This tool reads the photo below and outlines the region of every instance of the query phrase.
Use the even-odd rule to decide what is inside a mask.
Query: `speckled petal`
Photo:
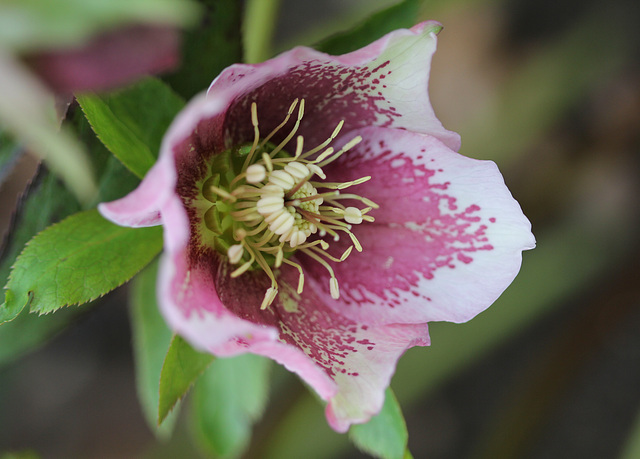
[[[258,346],[246,340],[230,342],[226,347],[210,348],[216,355],[229,355],[240,352],[258,353],[272,358],[298,374],[324,399],[329,401],[327,408],[327,418],[334,430],[345,432],[350,424],[365,422],[380,410],[384,401],[384,392],[389,383],[398,359],[409,347],[429,344],[427,324],[376,326],[367,326],[349,319],[334,311],[311,289],[306,289],[299,296],[292,285],[297,285],[298,271],[287,266],[279,272],[279,295],[267,310],[260,310],[260,304],[270,280],[263,274],[254,272],[234,279],[225,274],[224,266],[216,281],[216,287],[221,301],[234,315],[255,324],[279,330],[278,342],[261,341]],[[192,335],[192,339],[203,339]],[[202,336],[207,336],[203,329]]]
[[[354,230],[364,249],[363,253],[350,256],[345,262],[335,264],[334,269],[341,285],[341,299],[330,303],[334,309],[359,322],[372,324],[391,323],[421,323],[429,321],[465,322],[488,307],[512,281],[520,268],[522,251],[535,246],[530,224],[506,187],[502,177],[494,163],[467,158],[454,152],[433,137],[395,129],[368,128],[358,132],[365,140],[326,172],[333,180],[346,181],[365,175],[373,176],[370,181],[353,188],[353,192],[368,197],[379,204],[380,208],[371,212],[376,219],[375,223],[355,226]],[[329,281],[326,271],[309,261],[310,282],[320,292],[325,291],[324,284]]]
[[[257,65],[236,64],[226,69],[212,84],[208,91],[209,97],[225,99],[231,103],[224,129],[234,141],[251,139],[253,131],[248,119],[250,104],[256,101],[262,130],[267,133],[280,123],[294,98],[305,99],[305,115],[299,131],[308,146],[314,146],[328,137],[339,122],[344,121],[343,132],[366,126],[382,126],[406,129],[435,136],[456,151],[460,145],[459,135],[445,129],[435,115],[429,100],[428,85],[431,58],[436,48],[436,31],[442,27],[431,20],[418,25],[409,30],[403,29],[395,31],[357,51],[340,56],[332,56],[304,47],[295,48],[273,59]],[[275,139],[286,136],[286,131]]]

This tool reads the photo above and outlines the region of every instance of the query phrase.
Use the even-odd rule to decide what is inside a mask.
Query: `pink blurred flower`
[[[119,201],[100,205],[101,213],[118,224],[130,226],[164,225],[165,248],[158,288],[162,311],[170,326],[196,347],[224,357],[249,352],[274,359],[302,377],[328,403],[326,414],[332,428],[344,432],[351,424],[365,422],[380,409],[397,361],[406,348],[429,345],[427,321],[465,322],[488,307],[512,281],[521,266],[521,251],[535,246],[530,226],[493,163],[459,156],[459,135],[444,129],[432,110],[426,87],[439,24],[428,21],[409,30],[398,30],[355,52],[334,57],[306,48],[296,48],[260,65],[231,65],[213,82],[206,95],[197,96],[177,118],[164,138],[159,160],[136,190]],[[279,128],[288,112],[292,117]],[[276,153],[282,146],[289,154]]]
[[[57,93],[65,93],[94,90],[93,91],[110,89],[129,83],[143,76],[172,70],[178,65],[180,56],[180,32],[176,27],[141,24],[123,27],[103,33],[93,38],[83,46],[39,52],[28,57],[27,61],[35,72]]]

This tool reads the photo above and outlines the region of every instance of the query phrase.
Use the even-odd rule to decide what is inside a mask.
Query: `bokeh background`
[[[512,192],[532,222],[539,247],[525,254],[521,274],[494,306],[466,325],[431,324],[432,347],[410,349],[400,362],[392,384],[407,419],[410,449],[415,458],[612,458],[631,459],[640,457],[640,247],[638,236],[640,224],[640,5],[634,0],[490,0],[424,0],[415,21],[435,18],[444,24],[433,65],[430,92],[435,111],[446,127],[462,134],[462,154],[497,162]],[[13,361],[0,353],[0,451],[33,451],[47,458],[204,458],[190,437],[187,416],[183,412],[172,438],[159,443],[145,424],[135,390],[126,286],[109,295],[46,344]],[[297,379],[274,366],[272,394],[265,415],[257,425],[246,458],[353,458],[362,455],[343,437],[327,428],[321,406]],[[348,29],[394,1],[283,0],[275,26],[274,53],[296,44],[310,45],[332,32]],[[6,225],[16,197],[36,168],[34,158],[18,158],[11,175],[2,182],[2,223]]]

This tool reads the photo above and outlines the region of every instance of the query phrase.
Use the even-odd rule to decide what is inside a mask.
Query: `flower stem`
[[[271,42],[276,23],[277,15],[281,0],[247,0],[245,10],[243,26],[243,38],[245,62],[250,63],[256,63],[261,62],[271,57]]]

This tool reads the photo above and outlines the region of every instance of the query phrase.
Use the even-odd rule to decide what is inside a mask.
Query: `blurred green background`
[[[402,358],[392,384],[407,419],[410,450],[415,458],[640,458],[640,246],[637,235],[640,225],[640,9],[638,1],[516,0],[426,0],[417,4],[415,21],[434,18],[444,24],[433,65],[430,92],[435,110],[445,126],[462,134],[464,155],[496,161],[511,191],[532,222],[539,247],[525,254],[521,274],[494,306],[466,325],[431,324],[432,347],[412,349]],[[190,436],[184,412],[172,439],[159,444],[145,425],[135,390],[125,287],[112,294],[48,344],[17,361],[6,361],[0,369],[0,451],[31,449],[48,458],[114,457],[171,458],[201,458]],[[320,406],[295,377],[276,367],[272,395],[264,418],[257,425],[246,458],[360,458],[348,439],[329,430]],[[312,45],[329,33],[349,29],[395,1],[281,0],[272,47],[256,51],[258,56],[280,51],[296,44]],[[28,159],[17,165],[14,181],[2,184],[3,207],[11,207],[15,193],[30,171]]]

